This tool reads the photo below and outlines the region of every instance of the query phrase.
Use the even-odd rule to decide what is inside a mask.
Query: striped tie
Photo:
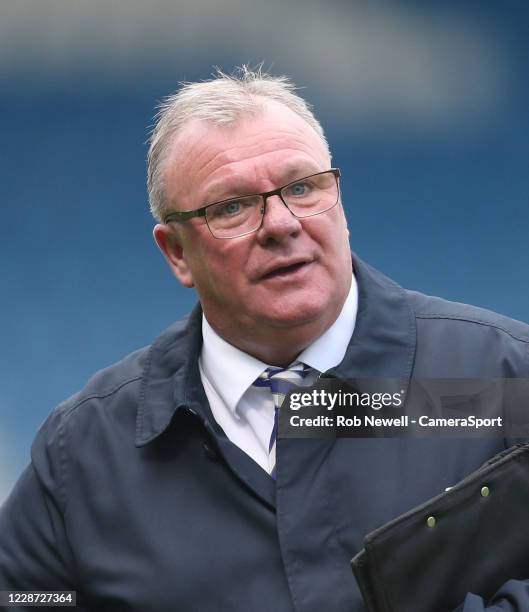
[[[287,394],[295,387],[301,385],[305,377],[309,374],[312,369],[301,362],[297,362],[288,369],[274,368],[267,368],[252,385],[259,387],[267,387],[271,389],[275,409],[274,416],[274,423],[269,444],[269,467],[272,478],[276,479],[276,443],[278,430],[279,410]]]

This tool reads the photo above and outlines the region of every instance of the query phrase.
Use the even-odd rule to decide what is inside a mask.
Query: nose
[[[266,244],[279,243],[290,237],[296,237],[302,230],[302,226],[300,220],[293,215],[278,195],[267,197],[267,199],[264,205],[265,209],[261,227],[257,233],[257,238],[262,245]]]

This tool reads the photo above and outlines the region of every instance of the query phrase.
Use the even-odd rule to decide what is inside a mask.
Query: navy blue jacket
[[[0,589],[76,589],[85,609],[119,611],[250,612],[351,612],[365,610],[349,565],[352,556],[362,547],[364,534],[451,486],[510,443],[502,439],[279,439],[277,449],[279,471],[277,483],[226,437],[213,418],[199,377],[198,358],[201,347],[201,310],[197,307],[188,319],[171,326],[151,346],[96,374],[82,391],[55,409],[41,428],[32,447],[32,460],[0,511]],[[359,288],[359,307],[355,331],[342,363],[328,373],[343,379],[380,377],[473,378],[529,377],[529,327],[490,312],[405,290],[354,257],[354,266]],[[527,583],[511,581],[496,598],[510,597],[503,610],[529,610]],[[464,612],[483,609],[480,599],[469,596]]]

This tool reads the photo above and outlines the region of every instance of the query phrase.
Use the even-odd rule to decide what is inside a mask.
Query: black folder
[[[449,490],[404,514],[367,535],[364,540],[364,549],[352,559],[352,568],[369,612],[449,612],[460,606],[468,592],[477,594],[487,601],[503,583],[510,579],[529,579],[529,444],[519,444],[496,456]]]

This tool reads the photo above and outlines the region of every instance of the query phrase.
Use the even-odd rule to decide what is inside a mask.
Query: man
[[[153,233],[175,276],[186,287],[196,287],[200,303],[187,320],[175,324],[150,345],[95,376],[81,392],[57,408],[42,427],[32,448],[32,461],[0,512],[0,589],[75,590],[84,609],[160,611],[359,611],[365,608],[350,569],[350,558],[362,547],[363,535],[452,485],[506,446],[503,439],[445,440],[364,439],[277,439],[278,394],[293,384],[310,385],[319,376],[341,379],[387,377],[494,378],[528,376],[529,327],[483,310],[405,291],[351,254],[338,180],[320,124],[287,80],[244,70],[236,77],[221,75],[209,82],[188,84],[163,104],[153,135],[149,155],[149,196],[157,224]],[[529,605],[525,582],[510,582],[496,595],[497,610],[527,610]],[[480,597],[467,596],[464,612],[485,609]]]

